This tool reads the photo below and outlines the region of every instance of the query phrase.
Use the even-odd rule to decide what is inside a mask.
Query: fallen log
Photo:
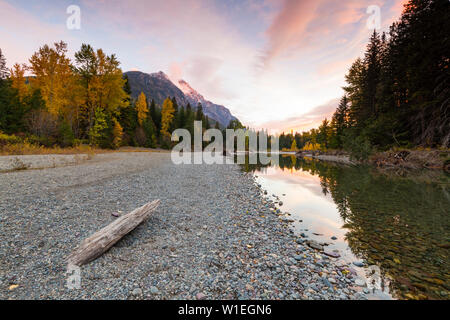
[[[136,209],[129,213],[120,217],[116,220],[84,240],[80,245],[73,253],[69,255],[68,260],[69,265],[81,266],[96,259],[97,258],[109,249],[123,237],[149,218],[150,214],[158,207],[160,200],[156,200]]]

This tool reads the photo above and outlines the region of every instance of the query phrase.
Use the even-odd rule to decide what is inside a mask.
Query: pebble
[[[276,299],[340,299],[344,289],[348,291],[348,298],[356,298],[352,282],[338,274],[338,262],[319,254],[296,235],[288,232],[287,224],[271,212],[281,213],[274,202],[263,199],[263,192],[252,174],[243,174],[238,165],[172,165],[169,153],[121,152],[95,155],[94,160],[72,166],[16,172],[3,174],[0,180],[0,211],[1,215],[0,256],[6,257],[0,266],[0,283],[21,284],[16,290],[0,290],[0,299],[128,299],[130,294],[140,299],[145,291],[151,299]],[[78,290],[67,290],[66,255],[84,239],[114,220],[110,212],[125,214],[154,199],[161,199],[161,204],[148,220],[121,240],[107,252],[81,269],[82,287]],[[14,276],[14,282],[7,279]],[[320,281],[322,274],[326,280]]]
[[[196,298],[198,300],[204,300],[206,299],[206,295],[202,293],[197,293]]]

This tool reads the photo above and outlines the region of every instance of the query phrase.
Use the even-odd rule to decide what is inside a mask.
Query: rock
[[[138,296],[142,295],[142,289],[140,288],[136,288],[132,291],[132,295],[134,296]]]
[[[341,257],[340,256],[340,254],[336,252],[330,251],[324,251],[324,254],[330,257],[337,258]]]
[[[326,286],[330,287],[328,288],[333,288],[332,284],[330,282],[327,278],[322,278],[322,280]]]
[[[297,261],[300,261],[304,259],[304,257],[300,255],[294,255],[294,259]]]
[[[150,288],[150,292],[153,294],[159,294],[160,292],[155,286],[151,286]]]
[[[118,217],[121,215],[117,212],[113,212],[111,215],[114,217]]]
[[[362,267],[365,265],[361,262],[355,261],[357,262],[353,262],[354,265],[358,267]]]
[[[314,249],[321,251],[323,250],[323,246],[318,243],[317,241],[313,240],[309,240],[306,242],[308,245],[308,246]]]
[[[360,286],[358,287],[362,287],[366,286],[366,281],[364,279],[360,278],[356,278],[355,281],[355,285]]]
[[[337,240],[337,237],[336,236],[332,236],[331,239],[333,240]]]
[[[279,206],[282,206],[283,204],[283,202],[281,201],[279,201]]]
[[[254,291],[254,287],[249,284],[247,284],[245,288],[246,288],[246,290],[250,291]]]
[[[200,292],[201,293],[197,293],[196,298],[198,300],[204,300],[206,299],[206,295]]]

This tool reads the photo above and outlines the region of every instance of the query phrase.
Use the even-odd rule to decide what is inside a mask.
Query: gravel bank
[[[312,249],[291,233],[288,218],[277,215],[273,203],[263,200],[263,193],[255,183],[252,175],[243,174],[237,165],[173,165],[168,153],[115,153],[97,155],[94,160],[62,168],[0,173],[0,299],[258,299],[361,299],[365,296],[352,289],[358,279],[331,258]],[[147,223],[140,226],[104,255],[81,269],[81,290],[66,288],[66,257],[83,239],[115,219],[111,212],[126,213],[147,202],[157,198],[161,199],[161,205]]]
[[[9,171],[32,169],[36,169],[53,168],[57,167],[70,165],[74,164],[78,164],[89,159],[91,157],[86,154],[77,154],[73,155],[28,155],[6,156],[0,156],[0,172]]]

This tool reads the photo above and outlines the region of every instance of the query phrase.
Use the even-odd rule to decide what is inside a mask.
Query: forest
[[[11,70],[7,69],[5,58],[0,48],[0,140],[4,143],[19,143],[24,141],[28,143],[48,147],[58,146],[64,148],[83,144],[95,147],[115,149],[124,146],[171,148],[171,133],[178,128],[184,128],[193,132],[194,121],[202,121],[205,130],[212,127],[220,128],[218,123],[204,115],[201,104],[194,107],[190,105],[179,106],[175,98],[167,97],[160,107],[142,92],[136,101],[130,98],[131,92],[127,77],[120,68],[120,63],[114,54],[108,55],[101,49],[96,50],[91,46],[84,43],[73,61],[67,56],[67,44],[62,41],[51,46],[45,45],[32,55],[28,65],[15,64]],[[235,121],[230,126],[242,125]]]
[[[325,119],[319,127],[307,132],[280,134],[280,149],[297,150],[344,150],[361,160],[367,159],[371,153],[397,148],[448,148],[450,140],[450,72],[449,67],[450,39],[450,3],[446,0],[411,0],[406,4],[400,19],[391,26],[388,33],[373,31],[363,57],[355,60],[345,77],[344,94],[331,119]],[[45,45],[32,55],[27,65],[15,64],[12,69],[7,70],[5,57],[0,50],[0,141],[24,141],[49,147],[55,146],[66,147],[83,144],[98,147],[115,149],[121,146],[154,147],[169,148],[173,145],[170,138],[173,131],[178,128],[185,128],[193,132],[194,120],[201,120],[205,129],[213,127],[224,129],[203,114],[201,106],[179,106],[175,98],[168,97],[161,106],[156,105],[152,97],[147,97],[142,93],[135,101],[129,97],[131,92],[127,78],[120,68],[120,63],[114,54],[108,55],[101,49],[96,49],[84,43],[72,61],[67,55],[67,44],[62,41],[51,46]],[[239,121],[232,121],[228,128],[244,128]]]
[[[345,78],[344,95],[331,119],[325,119],[320,126],[307,132],[283,134],[280,137],[280,148],[291,149],[343,149],[362,159],[367,158],[371,153],[396,147],[405,148],[448,148],[450,140],[450,72],[449,68],[450,54],[450,2],[446,0],[411,0],[406,4],[401,18],[391,26],[388,33],[373,32],[363,57],[355,60]]]

